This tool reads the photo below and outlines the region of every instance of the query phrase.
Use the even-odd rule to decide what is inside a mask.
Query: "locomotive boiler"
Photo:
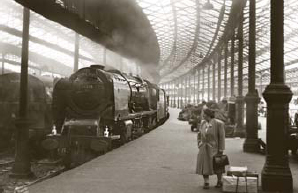
[[[138,137],[154,128],[160,123],[164,122],[168,115],[164,91],[160,89],[155,85],[138,77],[131,76],[114,69],[105,70],[103,66],[97,65],[91,65],[90,67],[82,68],[67,78],[59,80],[56,84],[53,91],[53,115],[54,127],[58,134],[49,136],[43,144],[46,149],[58,149],[59,154],[62,156],[66,165],[84,163],[89,156],[95,156],[105,152],[111,149],[112,144],[116,143],[121,144]]]

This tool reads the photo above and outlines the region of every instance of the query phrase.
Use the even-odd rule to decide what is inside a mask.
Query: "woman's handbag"
[[[226,167],[224,166],[229,165],[229,161],[228,156],[218,152],[217,154],[213,156],[213,166],[214,170],[220,169]],[[219,132],[218,134],[218,142],[219,140]]]
[[[229,160],[227,155],[223,155],[217,154],[214,156],[213,157],[213,167],[215,170],[220,168],[224,168],[227,165],[229,165]]]

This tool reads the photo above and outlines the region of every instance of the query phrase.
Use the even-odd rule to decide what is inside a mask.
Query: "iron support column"
[[[5,70],[4,69],[4,61],[5,57],[4,59],[5,56],[3,52],[2,55],[2,73],[3,75]]]
[[[174,80],[173,82],[174,86],[173,91],[173,96],[174,102],[173,103],[173,107],[176,108],[176,84],[177,80]]]
[[[30,12],[28,8],[23,8],[23,24],[22,47],[21,70],[20,84],[20,88],[19,111],[19,116],[16,122],[17,131],[16,132],[16,149],[15,162],[12,169],[12,174],[11,172],[10,177],[19,178],[27,178],[33,175],[31,171],[30,157],[29,150],[29,121],[27,116],[28,106],[28,64],[29,34],[30,16]]]
[[[293,181],[288,158],[288,146],[287,148],[289,132],[288,134],[289,118],[288,112],[289,108],[289,103],[293,94],[290,89],[285,83],[284,72],[284,36],[283,38],[284,30],[283,22],[284,8],[284,0],[271,0],[271,54],[270,83],[266,88],[263,95],[267,103],[268,112],[267,117],[267,142],[266,161],[262,171],[262,188],[264,191],[285,192],[293,192]]]
[[[184,107],[187,103],[187,84],[188,80],[187,82],[187,77],[185,77],[185,82],[184,86],[185,84],[184,95]]]
[[[179,96],[180,96],[179,103],[179,108],[182,108],[183,92],[183,88],[182,87],[183,83],[183,79],[181,78],[180,77],[179,86],[180,93]]]
[[[227,67],[228,63],[227,65],[228,61],[228,42],[225,42],[225,51],[224,66],[224,97],[226,100],[227,96]]]
[[[202,102],[205,98],[204,99],[205,92],[205,67],[203,64],[202,69]]]
[[[174,103],[175,91],[175,81],[173,80],[171,84],[171,88],[172,92],[171,90],[172,95],[171,93],[172,97],[171,96],[172,100],[171,98],[172,103],[172,107],[174,107]]]
[[[179,86],[180,84],[179,79],[176,80],[177,84],[177,96],[176,94],[177,100],[177,108],[181,107],[179,105],[180,102],[179,101]]]
[[[210,98],[210,64],[208,64],[208,90],[207,88],[208,92],[208,96],[207,94],[208,98],[207,99],[209,102]]]
[[[176,87],[177,85],[176,90],[176,101],[175,102],[176,108],[179,108],[179,79],[176,79]]]
[[[188,77],[188,103],[191,103],[191,74],[189,74]]]
[[[217,99],[218,97],[218,102],[220,102],[221,98],[221,48],[219,48],[218,57],[218,82],[217,80],[218,86],[218,90],[217,94],[218,92]]]
[[[198,89],[197,102],[199,105],[200,101],[200,79],[201,75],[200,74],[201,70],[202,69],[198,68]]]
[[[166,84],[166,89],[167,87],[166,93],[168,94],[169,98],[169,106],[172,107],[172,90],[171,86],[172,88],[171,82],[170,82]]]
[[[193,102],[195,105],[196,101],[196,71],[194,71],[194,75],[193,79],[194,77],[193,82],[194,80],[193,89]]]
[[[184,107],[186,105],[187,101],[187,84],[188,82],[187,77],[185,77],[184,82],[185,89],[184,90]]]
[[[236,122],[237,120],[236,128],[234,134],[235,137],[245,137],[244,122],[243,116],[244,114],[244,106],[243,87],[243,8],[241,11],[240,21],[237,35],[238,43],[238,95],[236,99],[236,111],[237,109],[236,116]]]
[[[172,82],[169,82],[168,85],[169,99],[169,103],[171,104],[169,104],[172,108],[173,103],[172,98],[173,100],[173,95]]]
[[[176,79],[176,87],[177,85],[176,90],[176,101],[175,102],[176,108],[179,108],[179,79]]]
[[[169,101],[171,108],[173,104],[173,95],[172,82],[170,82],[168,83],[169,93]]]
[[[179,88],[180,86],[180,104],[179,102],[180,108],[182,108],[183,92],[183,86],[182,88],[183,83],[183,79],[181,77]]]
[[[212,64],[212,71],[213,69],[212,74],[212,88],[213,86],[212,91],[212,100],[215,101],[216,90],[215,77],[215,73],[216,75],[215,70],[215,61],[213,61]]]
[[[74,59],[74,71],[75,73],[78,69],[79,57],[79,34],[77,33],[75,33],[75,44]]]
[[[180,81],[181,89],[180,89],[181,91],[180,94],[181,92],[180,97],[180,108],[184,107],[183,106],[183,99],[184,95],[183,84],[183,78],[181,78],[181,83]]]
[[[235,31],[233,28],[233,31],[231,41],[231,66],[230,79],[231,83],[230,81],[230,87],[231,91],[230,89],[231,99],[232,97],[234,101],[234,95],[235,97],[234,90],[234,62],[235,46],[235,36],[234,31]],[[232,27],[234,28],[234,26]]]
[[[185,83],[184,78],[182,78],[181,83],[182,93],[181,97],[182,95],[181,100],[181,108],[183,108],[184,104],[184,102],[185,98],[184,100],[185,94],[185,89],[184,91],[185,87],[184,89]]]
[[[255,24],[255,14],[256,16],[255,9],[255,0],[250,0],[249,21],[249,55],[248,78],[249,78],[248,87],[249,87],[248,92],[245,98],[246,104],[246,139],[243,147],[245,152],[259,152],[260,150],[260,146],[258,140],[258,117],[257,108],[258,102],[259,100],[257,91],[255,88],[255,37],[256,33]]]
[[[184,104],[184,102],[185,98],[184,100],[185,94],[185,87],[184,89],[185,83],[184,78],[182,78],[181,81],[181,108],[183,108]]]

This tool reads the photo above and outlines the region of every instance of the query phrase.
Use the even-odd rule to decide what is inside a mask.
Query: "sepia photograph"
[[[298,1],[292,0],[0,0],[0,193],[241,193],[298,193]]]

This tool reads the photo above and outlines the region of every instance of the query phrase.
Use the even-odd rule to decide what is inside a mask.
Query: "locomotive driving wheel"
[[[124,127],[121,129],[120,140],[121,145],[126,143],[131,140],[131,129],[128,125],[128,127]]]
[[[127,132],[122,132],[120,136],[120,143],[121,145],[125,144],[128,140],[126,133]]]

